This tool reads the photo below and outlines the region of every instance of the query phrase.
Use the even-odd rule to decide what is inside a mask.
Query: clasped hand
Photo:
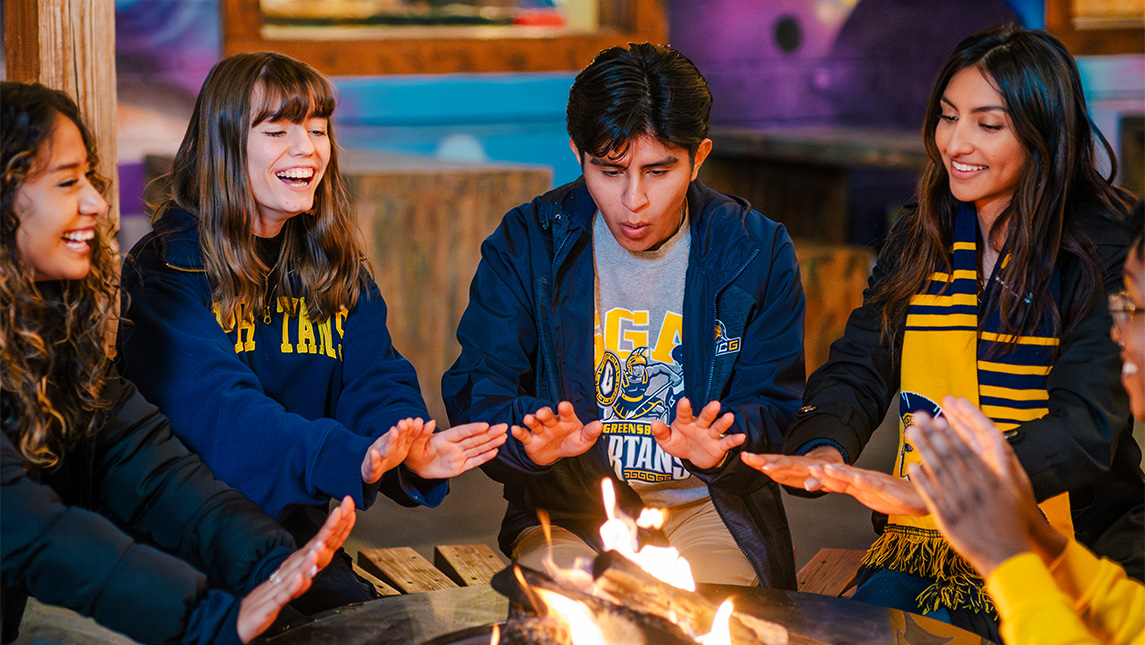
[[[435,432],[436,421],[424,422],[420,418],[402,420],[377,439],[367,451],[362,464],[361,472],[363,481],[369,485],[379,480],[385,472],[403,463],[414,473],[425,479],[443,479],[457,476],[492,459],[506,439],[507,424],[490,425],[482,422],[458,425],[441,432]]]

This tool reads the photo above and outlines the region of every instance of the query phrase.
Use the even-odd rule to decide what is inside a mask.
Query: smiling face
[[[108,204],[92,183],[89,174],[88,153],[79,130],[72,120],[57,114],[51,133],[38,150],[30,171],[18,191],[14,203],[14,210],[19,222],[16,237],[17,250],[24,263],[30,266],[35,281],[85,278],[91,267],[92,244],[96,244],[96,220],[107,212]]]
[[[711,148],[712,140],[704,139],[696,152],[694,164],[685,148],[661,142],[647,134],[630,141],[626,151],[620,156],[597,157],[581,153],[570,140],[570,147],[580,163],[587,187],[609,230],[620,245],[631,253],[656,249],[676,232],[680,224],[688,186],[696,177]]]
[[[258,209],[252,225],[254,234],[261,237],[275,237],[288,219],[313,208],[317,188],[322,179],[331,155],[331,144],[328,134],[328,122],[326,118],[308,117],[301,123],[286,121],[265,121],[251,125],[247,140],[247,168],[250,185]]]
[[[978,67],[968,67],[955,74],[948,83],[941,100],[942,113],[935,128],[935,142],[948,174],[951,193],[957,200],[973,203],[984,222],[991,223],[1010,202],[1029,157],[1017,137],[1003,97]]]
[[[1134,417],[1140,421],[1145,421],[1145,375],[1142,371],[1145,367],[1145,313],[1139,312],[1119,314],[1120,320],[1113,325],[1111,337],[1121,345],[1121,355],[1123,363],[1122,382],[1129,396],[1131,409]],[[1145,260],[1136,247],[1131,249],[1124,266],[1124,282],[1129,301],[1140,310],[1145,310]]]

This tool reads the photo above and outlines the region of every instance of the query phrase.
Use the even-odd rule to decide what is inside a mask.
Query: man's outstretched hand
[[[601,433],[603,426],[599,420],[585,425],[576,416],[572,404],[567,401],[562,401],[555,412],[548,406],[524,417],[524,427],[514,425],[511,430],[513,437],[521,442],[529,458],[539,466],[548,466],[562,458],[581,455],[589,450]]]

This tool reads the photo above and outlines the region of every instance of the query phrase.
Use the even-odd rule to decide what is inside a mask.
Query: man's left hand
[[[672,456],[687,460],[700,469],[710,469],[722,463],[728,450],[743,444],[746,439],[744,434],[724,435],[734,422],[734,415],[730,412],[720,415],[720,401],[710,401],[700,412],[699,416],[694,416],[690,402],[687,398],[681,398],[677,405],[677,413],[671,427],[659,421],[653,421],[651,430],[655,439],[662,449]]]

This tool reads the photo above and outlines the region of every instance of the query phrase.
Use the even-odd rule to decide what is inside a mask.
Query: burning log
[[[674,587],[656,578],[625,557],[613,551],[598,555],[594,562],[593,573],[597,592],[613,601],[672,621],[694,640],[708,633],[718,610],[718,605],[698,594]],[[788,632],[783,626],[745,614],[733,611],[730,621],[730,630],[733,643],[762,643],[766,645],[789,645]]]
[[[563,619],[558,619],[550,609],[554,599],[540,597],[549,592],[583,605],[592,622],[599,629],[603,643],[610,645],[695,645],[695,641],[687,636],[679,627],[663,617],[637,610],[577,591],[543,573],[520,566],[512,566],[498,573],[491,580],[492,587],[526,611],[542,618],[511,616],[501,633],[501,644],[572,643],[572,639]],[[560,632],[560,637],[554,639],[554,629]]]

